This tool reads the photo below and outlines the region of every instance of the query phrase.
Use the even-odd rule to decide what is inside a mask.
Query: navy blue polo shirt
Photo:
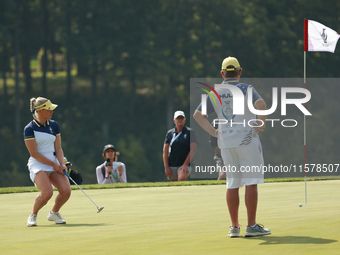
[[[188,155],[190,151],[190,143],[197,143],[195,132],[194,130],[188,127],[184,126],[184,127],[180,136],[178,136],[176,140],[175,139],[171,146],[171,151],[169,157],[169,166],[172,167],[178,167],[182,166]],[[168,131],[165,137],[165,139],[164,144],[168,143],[170,146],[171,140],[179,133],[177,133],[175,128],[173,128]]]
[[[56,139],[56,136],[60,135],[60,129],[59,125],[56,121],[52,120],[47,120],[45,126],[40,123],[35,119],[34,118],[24,129],[24,140],[30,140],[35,139],[37,146],[37,151],[42,154],[46,156],[51,155],[55,152],[54,143]]]

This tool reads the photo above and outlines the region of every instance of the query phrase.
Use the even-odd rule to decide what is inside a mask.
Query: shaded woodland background
[[[81,172],[85,183],[96,183],[95,167],[103,161],[101,154],[103,146],[108,143],[113,143],[121,153],[120,160],[127,164],[128,182],[161,181],[166,180],[163,169],[162,150],[165,132],[173,126],[172,119],[174,110],[182,109],[190,116],[190,78],[219,77],[221,60],[229,55],[238,57],[243,69],[243,78],[303,78],[303,18],[315,20],[339,32],[340,28],[340,2],[335,0],[326,1],[290,0],[283,1],[253,0],[220,1],[184,0],[145,1],[127,0],[1,0],[0,6],[0,108],[2,120],[0,124],[0,187],[32,185],[26,165],[29,156],[23,141],[23,128],[32,118],[29,109],[29,98],[43,95],[59,105],[53,117],[61,126],[64,153],[75,169]],[[309,160],[315,160],[314,155],[319,155],[325,163],[337,163],[339,137],[336,133],[339,127],[338,114],[338,87],[328,88],[317,84],[311,88],[314,113],[310,125],[316,127],[308,134],[312,144]],[[338,48],[335,53],[307,53],[307,78],[338,78],[340,57]],[[290,145],[284,142],[286,133],[279,136],[269,136],[264,139],[265,157],[276,162],[283,162],[289,155]],[[257,88],[260,93],[266,95],[272,91]],[[337,85],[337,79],[333,79],[333,85]]]

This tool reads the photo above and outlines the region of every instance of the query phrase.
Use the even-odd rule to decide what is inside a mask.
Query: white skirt
[[[27,164],[29,172],[30,172],[30,178],[34,184],[34,180],[37,172],[38,173],[40,171],[45,171],[49,173],[49,174],[55,171],[53,167],[42,163],[32,157],[30,157]],[[44,156],[46,157],[52,161],[58,164],[59,164],[58,160],[57,159],[54,155],[50,156]]]

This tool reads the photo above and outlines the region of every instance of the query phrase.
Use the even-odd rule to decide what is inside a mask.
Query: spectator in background
[[[68,170],[68,173],[73,180],[79,185],[81,184],[83,180],[81,174],[76,170],[71,169],[72,163],[68,161],[66,157],[64,157],[64,161],[66,166]],[[69,179],[71,185],[74,185],[74,183]]]
[[[163,148],[163,159],[165,171],[166,176],[172,181],[185,181],[189,177],[191,170],[190,163],[196,152],[197,144],[195,133],[191,128],[185,126],[186,119],[183,111],[176,111],[174,114],[174,118],[175,128],[169,130],[166,135]]]
[[[117,162],[119,153],[118,151],[117,153],[115,148],[112,144],[108,144],[104,146],[104,147],[102,155],[105,160],[105,162],[97,167],[96,169],[96,173],[97,179],[98,184],[122,183],[126,183],[127,181],[126,168],[124,163],[118,161]]]

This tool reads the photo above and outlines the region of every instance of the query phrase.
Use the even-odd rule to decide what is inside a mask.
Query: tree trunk
[[[48,16],[47,2],[46,1],[48,0],[41,0],[42,9],[43,13],[43,45],[44,51],[42,59],[42,69],[43,73],[42,80],[42,94],[45,96],[47,96],[47,81],[46,79],[48,67],[48,57],[47,53],[48,43],[48,33],[49,29],[48,22],[49,17]]]
[[[5,105],[8,105],[8,93],[7,82],[6,71],[3,71],[3,85],[4,101]]]
[[[129,113],[130,119],[134,120],[135,118],[135,109],[136,91],[136,76],[135,72],[131,72],[130,79],[131,85],[130,100],[130,111]]]
[[[4,101],[5,105],[8,105],[9,96],[8,96],[7,77],[7,72],[10,71],[10,65],[9,67],[10,59],[8,52],[9,51],[7,46],[6,42],[3,42],[2,47],[3,51],[1,57],[3,58],[1,59],[2,67],[4,69],[0,70],[3,72],[3,85]]]
[[[20,47],[19,49],[20,31],[20,11],[21,9],[19,3],[18,5],[18,10],[16,14],[15,27],[15,78],[15,135],[18,139],[19,137],[21,128],[20,121],[20,96],[19,77],[19,70],[20,68],[19,63]]]
[[[174,100],[176,83],[175,79],[173,75],[172,74],[169,78],[169,91],[167,105],[167,114],[168,118],[167,119],[167,123],[168,129],[172,128],[174,125],[173,121],[174,107]],[[181,6],[181,0],[178,0],[174,12],[174,16],[172,22],[174,27],[178,26],[178,21],[179,13]],[[174,46],[175,45],[176,45],[178,35],[175,32],[172,36],[171,40]],[[176,58],[176,47],[173,48],[174,52],[173,57]]]
[[[169,129],[173,128],[174,124],[173,120],[174,108],[174,103],[175,85],[175,81],[173,77],[170,77],[169,80],[169,85],[168,83],[169,89],[168,93],[167,108],[167,129]]]
[[[97,57],[96,59],[95,54],[93,54],[92,63],[91,81],[92,93],[92,95],[95,99],[97,92]]]
[[[108,92],[107,91],[109,90],[109,84],[107,72],[106,67],[106,60],[102,60],[102,78],[103,82],[104,94]]]
[[[90,67],[90,62],[88,56],[87,56],[83,53],[78,53],[75,60],[77,65],[77,76],[80,77],[89,77]]]
[[[68,9],[66,11],[66,24],[67,28],[66,49],[66,59],[67,77],[67,96],[70,97],[71,97],[72,93],[72,88],[71,69],[72,62],[71,58],[70,47],[71,27],[71,16],[69,11],[71,7],[70,1],[67,1],[67,5]]]
[[[22,70],[24,74],[25,77],[26,93],[28,93],[32,91],[32,80],[30,64],[31,52],[31,44],[29,43],[24,43],[21,48],[22,56]],[[22,16],[21,26],[23,34],[24,39],[30,37],[31,29],[31,17],[29,8],[28,3],[27,1],[23,1],[22,8],[22,13],[21,18]]]
[[[55,43],[53,32],[52,30],[49,34],[50,34],[50,41],[51,57],[52,57],[51,62],[51,67],[53,75],[55,76],[57,71],[56,67],[56,63],[55,54],[56,54]]]
[[[32,80],[30,64],[30,48],[28,47],[22,47],[22,67],[25,78],[26,89],[26,93],[30,93],[32,90]]]

